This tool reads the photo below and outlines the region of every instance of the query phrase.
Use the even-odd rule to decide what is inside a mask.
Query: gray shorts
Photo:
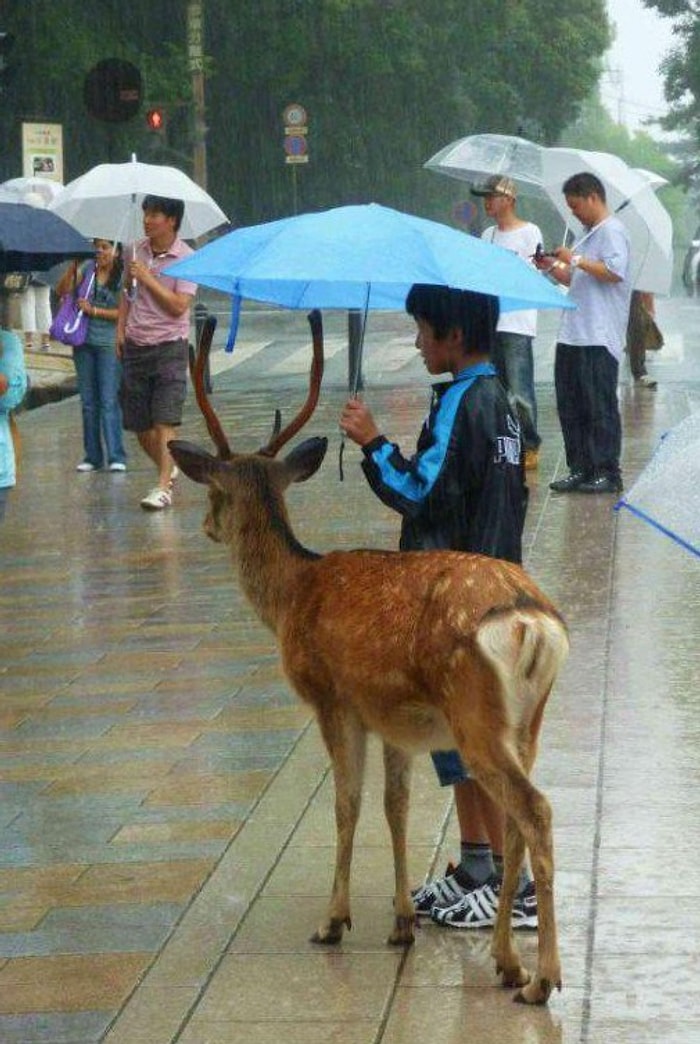
[[[182,339],[151,346],[140,346],[127,341],[124,345],[122,357],[123,371],[120,397],[123,415],[123,426],[128,430],[138,433],[147,431],[157,424],[179,426],[181,422],[187,382],[188,350],[188,340]]]

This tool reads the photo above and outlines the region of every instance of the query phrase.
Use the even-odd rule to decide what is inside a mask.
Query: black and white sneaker
[[[432,910],[436,907],[450,907],[456,903],[475,886],[472,881],[466,882],[462,876],[458,876],[457,868],[451,862],[447,868],[447,874],[443,877],[429,881],[419,888],[411,892],[417,916],[431,916]]]
[[[534,881],[530,880],[522,892],[515,897],[511,916],[511,925],[513,929],[537,930],[538,926],[538,912],[536,892]]]
[[[431,919],[437,924],[459,929],[480,929],[493,927],[496,920],[501,884],[501,880],[494,876],[481,886],[467,893],[452,906],[445,908],[434,907],[431,913]],[[538,925],[537,914],[537,903],[534,882],[529,882],[527,886],[514,900],[511,922],[513,929],[536,929]]]

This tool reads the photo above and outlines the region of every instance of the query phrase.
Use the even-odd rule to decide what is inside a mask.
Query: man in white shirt
[[[554,263],[549,257],[538,260],[537,265],[559,283],[570,287],[569,297],[578,307],[564,313],[559,333],[555,359],[555,387],[569,475],[551,483],[549,488],[558,493],[618,494],[622,489],[620,466],[621,442],[621,422],[617,392],[619,364],[625,344],[631,293],[629,239],[623,223],[607,208],[605,187],[595,175],[583,171],[567,179],[562,190],[571,211],[587,230],[573,248],[558,247]]]
[[[537,408],[534,383],[533,341],[537,331],[537,310],[520,310],[502,313],[498,322],[496,344],[491,360],[516,407],[521,421],[526,469],[537,468],[541,440],[537,430]],[[516,213],[516,187],[514,181],[504,176],[494,175],[485,184],[472,188],[472,195],[483,197],[485,213],[497,223],[482,232],[482,239],[496,244],[517,254],[530,262],[542,240],[540,229],[533,223],[519,218]]]

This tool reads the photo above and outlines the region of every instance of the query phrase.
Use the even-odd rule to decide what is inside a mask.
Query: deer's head
[[[313,311],[308,316],[312,332],[313,350],[309,390],[306,401],[293,420],[281,431],[281,415],[277,410],[271,439],[255,453],[241,454],[232,452],[220,423],[206,393],[204,375],[216,324],[215,317],[209,317],[204,325],[192,373],[193,384],[198,404],[205,419],[209,433],[217,449],[216,455],[191,442],[174,439],[167,444],[173,459],[187,477],[198,483],[208,485],[210,493],[210,509],[204,523],[205,533],[217,542],[226,541],[230,536],[230,518],[241,498],[269,499],[270,490],[282,493],[291,483],[306,481],[319,469],[327,449],[327,438],[308,438],[279,461],[275,455],[301,429],[311,416],[318,401],[323,371],[323,344],[321,312]]]

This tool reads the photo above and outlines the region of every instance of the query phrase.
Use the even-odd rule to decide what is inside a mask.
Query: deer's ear
[[[292,482],[303,482],[310,478],[319,468],[327,452],[328,440],[324,437],[314,437],[306,440],[292,450],[284,459],[284,468]]]
[[[222,462],[207,451],[193,443],[183,440],[170,440],[168,444],[168,448],[176,464],[187,477],[200,484],[208,484],[222,466]]]

